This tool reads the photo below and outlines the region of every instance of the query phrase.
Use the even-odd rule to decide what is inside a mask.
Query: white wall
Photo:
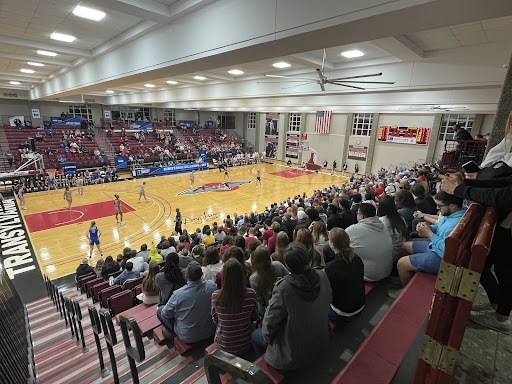
[[[361,146],[369,148],[370,140],[370,136],[365,136],[351,135],[349,138],[349,145],[356,146]],[[358,160],[350,159],[348,157],[348,151],[346,160],[348,169],[346,170],[349,172],[354,172],[356,162],[358,165],[359,173],[364,173],[367,161]],[[342,163],[337,163],[341,165],[337,168],[341,170]],[[368,160],[368,154],[367,157]]]
[[[10,116],[17,115],[30,116],[30,112],[27,101],[25,100],[0,99],[0,116]]]
[[[376,173],[381,167],[387,168],[391,164],[396,164],[413,162],[426,159],[427,151],[427,145],[409,144],[390,143],[379,141],[376,139],[371,170],[372,173]],[[435,117],[434,115],[407,115],[385,114],[379,114],[379,126],[397,126],[420,127],[426,127],[432,129]],[[437,140],[437,138],[430,137],[429,140]]]
[[[336,160],[339,168],[342,163],[342,159],[348,115],[346,114],[333,114],[331,121],[331,130],[329,134],[319,134],[314,132],[316,116],[317,115],[313,113],[303,115],[303,120],[305,117],[305,122],[303,121],[304,132],[307,133],[307,140],[311,149],[317,150],[317,164],[322,165],[325,160],[327,160],[329,169],[332,165],[332,161]],[[311,151],[303,151],[302,156],[302,161],[306,162],[310,159]]]

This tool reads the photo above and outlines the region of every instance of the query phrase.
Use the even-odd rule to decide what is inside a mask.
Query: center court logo
[[[235,181],[231,182],[231,181],[219,183],[210,183],[188,189],[177,194],[177,196],[182,195],[190,195],[197,194],[205,192],[224,192],[236,190],[242,185],[251,183],[251,180],[244,180],[240,181]]]

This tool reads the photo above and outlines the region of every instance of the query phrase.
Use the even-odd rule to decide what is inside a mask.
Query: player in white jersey
[[[80,173],[76,179],[76,184],[77,190],[80,196],[84,196],[83,188],[84,180],[82,175]]]
[[[195,176],[194,171],[193,169],[190,175],[190,188],[193,188],[195,180]]]
[[[141,186],[140,187],[139,194],[139,198],[138,202],[140,203],[141,197],[144,197],[145,201],[147,202],[151,201],[146,198],[145,191],[146,182],[143,182]]]
[[[121,205],[122,203],[119,197],[119,195],[115,194],[115,198],[114,202],[115,208],[115,212],[117,223],[121,225],[125,225],[125,223],[123,221],[123,215]],[[119,218],[120,215],[120,220]]]

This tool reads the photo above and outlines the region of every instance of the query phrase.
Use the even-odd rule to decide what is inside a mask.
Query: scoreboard
[[[427,144],[430,130],[430,128],[407,127],[387,126],[379,126],[378,140],[381,141],[396,143],[415,144]]]

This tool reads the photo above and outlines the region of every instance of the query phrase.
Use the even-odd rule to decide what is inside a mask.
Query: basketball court
[[[216,169],[195,173],[194,187],[190,188],[189,173],[130,180],[84,187],[84,197],[73,190],[73,202],[71,214],[67,209],[62,190],[25,194],[27,210],[21,211],[42,271],[52,279],[74,273],[82,258],[89,255],[89,244],[86,235],[91,221],[95,220],[101,232],[100,245],[105,257],[111,255],[115,259],[125,246],[137,249],[144,243],[159,242],[162,235],[169,236],[174,229],[175,208],[180,208],[183,220],[183,228],[190,232],[207,224],[211,225],[214,221],[221,222],[227,214],[256,212],[260,213],[273,202],[281,202],[287,198],[305,192],[310,196],[314,190],[340,183],[345,179],[332,175],[306,171],[277,164],[264,163],[229,168],[230,180],[224,183],[224,173]],[[122,201],[124,227],[116,223],[114,207],[114,194],[119,194]],[[146,203],[143,197],[139,203],[139,186],[146,180],[146,196],[150,201]],[[256,188],[256,173],[259,168],[262,176],[262,188]],[[101,254],[95,248],[91,265],[95,265]]]

